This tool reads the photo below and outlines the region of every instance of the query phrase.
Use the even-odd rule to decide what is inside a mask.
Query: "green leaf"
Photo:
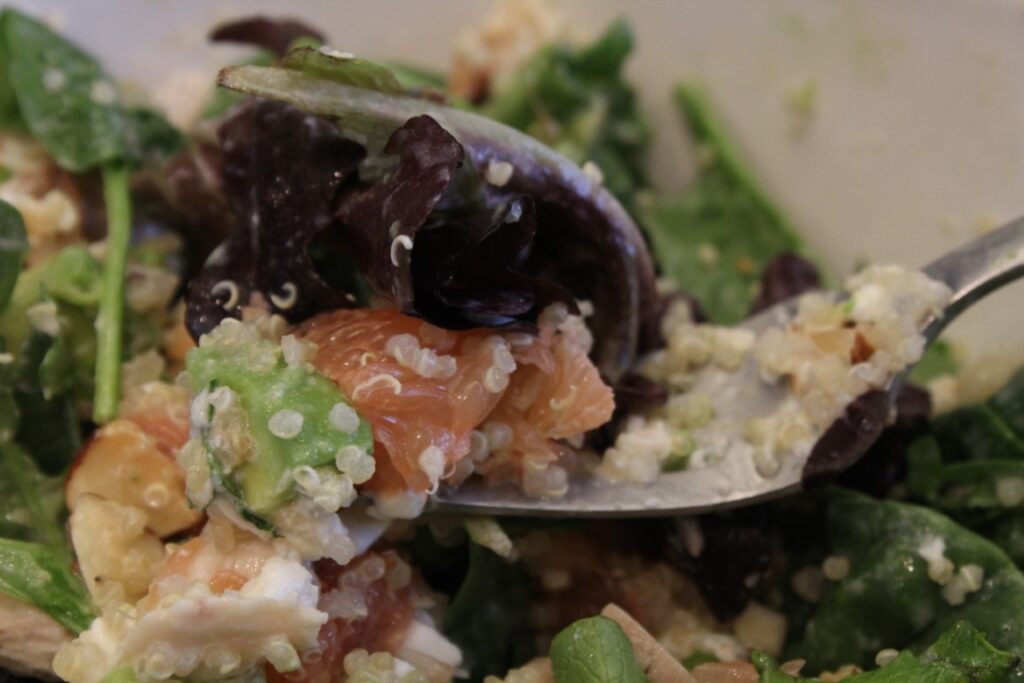
[[[465,658],[464,665],[469,671],[473,680],[480,680],[486,675],[520,665],[534,654],[533,636],[528,620],[528,607],[530,599],[529,580],[520,565],[508,563],[488,549],[471,543],[469,547],[469,570],[444,616],[443,631],[462,649]],[[451,555],[450,548],[445,554]]]
[[[845,678],[846,683],[1000,683],[1008,680],[1010,674],[1018,669],[1018,658],[1011,654],[997,649],[988,642],[983,634],[966,621],[958,621],[920,656],[905,650],[883,667]],[[776,661],[763,653],[755,653],[752,659],[761,676],[761,683],[784,683],[818,680],[790,676],[780,671]]]
[[[631,27],[626,21],[620,20],[611,24],[604,34],[589,45],[577,48],[562,43],[544,47],[513,75],[501,81],[497,89],[479,109],[486,116],[526,132],[580,164],[591,161],[602,171],[605,186],[628,208],[633,207],[636,191],[647,185],[645,169],[647,151],[650,141],[650,126],[638,107],[635,92],[623,75],[623,66],[634,45]]]
[[[0,200],[0,312],[6,307],[12,296],[16,282],[21,272],[24,258],[28,251],[28,242],[24,223],[19,212],[8,203]]]
[[[921,359],[910,374],[910,380],[917,384],[925,384],[939,377],[950,375],[955,375],[958,369],[958,365],[951,346],[942,339],[929,346]]]
[[[56,474],[63,471],[70,463],[81,444],[80,428],[72,400],[64,396],[52,396],[48,398],[41,383],[41,369],[54,344],[53,339],[40,332],[33,332],[24,346],[22,354],[17,361],[14,394],[20,416],[20,421],[15,439],[32,457],[42,471],[48,474]]]
[[[2,522],[5,535],[15,536],[20,539],[42,543],[70,561],[71,553],[63,528],[63,477],[48,477],[40,473],[30,456],[14,443],[2,443],[0,447],[0,471],[3,475],[0,485],[3,500],[0,504],[5,514]]]
[[[183,148],[185,144],[185,138],[182,133],[169,123],[163,115],[151,109],[143,107],[132,107],[124,110],[124,135],[125,157],[131,165],[139,167],[161,162]]]
[[[993,396],[981,404],[960,408],[940,416],[933,421],[932,432],[940,445],[945,460],[1024,459],[1024,370],[1016,374]]]
[[[114,85],[95,59],[38,21],[14,9],[4,9],[0,22],[6,46],[9,84],[16,97],[19,110],[31,133],[49,152],[60,166],[77,173],[123,156],[122,119]]]
[[[94,617],[84,586],[71,570],[65,558],[45,545],[0,538],[0,592],[37,607],[73,632],[80,633],[88,628]]]
[[[282,66],[335,82],[356,87],[392,94],[400,94],[404,91],[394,73],[388,68],[374,62],[356,57],[340,56],[341,53],[326,52],[310,47],[299,47],[290,51],[282,60]]]
[[[1024,369],[1021,369],[994,395],[987,402],[994,412],[1001,416],[1008,428],[1012,430],[1020,439],[1024,440]]]
[[[747,317],[756,295],[761,272],[770,260],[783,251],[803,252],[803,244],[789,222],[769,198],[743,161],[701,86],[685,83],[676,88],[676,98],[695,140],[702,150],[703,164],[693,185],[678,195],[664,197],[639,205],[641,221],[648,229],[656,257],[665,274],[681,288],[697,298],[715,323],[735,323]]]
[[[940,444],[944,458],[951,460],[1024,459],[1024,439],[1010,427],[1004,415],[995,410],[989,402],[977,405],[960,408],[935,418],[932,424],[932,433]]]
[[[556,635],[552,642],[550,655],[556,683],[645,683],[647,679],[635,658],[631,643],[617,623],[603,616],[596,616],[574,622]]]
[[[988,634],[994,645],[1015,655],[1024,654],[1024,621],[1019,618],[1019,605],[1024,604],[1024,576],[1002,550],[988,540],[968,530],[936,511],[910,504],[875,500],[850,491],[832,490],[828,504],[827,523],[833,553],[848,557],[852,563],[847,578],[833,584],[806,624],[801,636],[789,646],[787,653],[806,658],[810,670],[821,670],[851,663],[867,667],[881,648],[916,649],[925,647],[961,618]],[[955,607],[944,599],[940,585],[928,577],[927,563],[919,551],[923,544],[937,538],[945,543],[945,556],[958,567],[974,563],[985,570],[982,589],[967,595],[964,603]]]
[[[930,436],[913,444],[908,455],[908,489],[913,496],[933,507],[949,512],[975,510],[999,511],[1008,508],[1024,508],[1024,460],[976,460],[947,463],[943,462],[937,442]],[[1015,502],[1017,488],[1021,490],[1021,500]],[[1010,489],[1000,496],[1000,489]]]
[[[1001,516],[986,526],[982,532],[990,540],[1001,548],[1020,567],[1024,567],[1024,510],[1018,509]]]

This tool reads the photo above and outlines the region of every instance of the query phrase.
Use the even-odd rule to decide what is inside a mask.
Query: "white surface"
[[[630,67],[657,128],[654,161],[659,185],[676,188],[687,174],[688,158],[668,90],[679,77],[696,77],[707,83],[715,102],[771,193],[834,270],[842,274],[864,259],[920,265],[984,228],[1024,213],[1024,5],[1018,0],[653,0],[624,5],[613,0],[566,0],[562,5],[577,35],[592,35],[619,13],[631,17],[639,45]],[[218,19],[258,11],[299,16],[323,27],[334,47],[372,57],[388,57],[445,67],[454,35],[487,13],[488,3],[475,1],[379,0],[375,3],[316,0],[229,2],[194,0],[36,0],[14,3],[56,18],[70,34],[105,58],[114,73],[150,85],[163,81],[169,70],[188,65],[213,71],[236,51],[204,45],[205,29]],[[975,356],[1024,352],[1024,316],[1018,304],[1024,285],[1017,285],[996,296],[949,330]],[[786,94],[810,78],[819,84],[816,111],[803,136],[794,136],[794,119]]]

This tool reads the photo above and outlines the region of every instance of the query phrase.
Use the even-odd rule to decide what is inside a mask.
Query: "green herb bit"
[[[553,638],[550,654],[556,683],[646,683],[647,679],[635,658],[630,641],[618,624],[602,615],[576,621]]]

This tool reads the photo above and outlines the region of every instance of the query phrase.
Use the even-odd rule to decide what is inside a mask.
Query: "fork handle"
[[[948,324],[971,305],[1002,286],[1024,276],[1024,215],[998,229],[988,233],[944,255],[923,268],[923,272],[933,279],[943,282],[954,292],[942,317],[931,321],[923,331],[927,340],[930,344]]]

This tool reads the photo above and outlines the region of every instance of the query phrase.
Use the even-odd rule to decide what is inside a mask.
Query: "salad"
[[[684,191],[659,193],[650,186],[645,157],[654,135],[622,70],[634,43],[625,20],[584,45],[565,41],[557,18],[538,3],[510,1],[457,42],[449,74],[341,53],[315,26],[293,19],[248,16],[213,27],[210,40],[247,45],[250,54],[174,112],[161,110],[37,16],[0,9],[0,681],[311,683],[441,683],[458,680],[516,683],[779,683],[794,681],[1000,683],[1024,678],[1024,372],[985,396],[971,396],[949,345],[925,349],[917,325],[941,310],[951,292],[918,272],[872,263],[849,277],[844,302],[816,292],[838,274],[827,273],[745,163],[703,84],[683,81],[673,93],[702,163]],[[842,416],[845,405],[917,362],[886,430],[860,462],[816,472],[824,483],[788,500],[691,518],[583,521],[498,518],[432,512],[431,495],[467,484],[514,488],[535,499],[559,498],[583,477],[638,486],[689,468],[742,462],[765,479],[807,454],[816,433]],[[694,370],[711,365],[728,371],[750,356],[793,396],[779,413],[732,425],[744,447],[723,450],[713,404],[691,388]],[[753,313],[799,294],[799,312],[787,325],[758,336],[734,325]]]

